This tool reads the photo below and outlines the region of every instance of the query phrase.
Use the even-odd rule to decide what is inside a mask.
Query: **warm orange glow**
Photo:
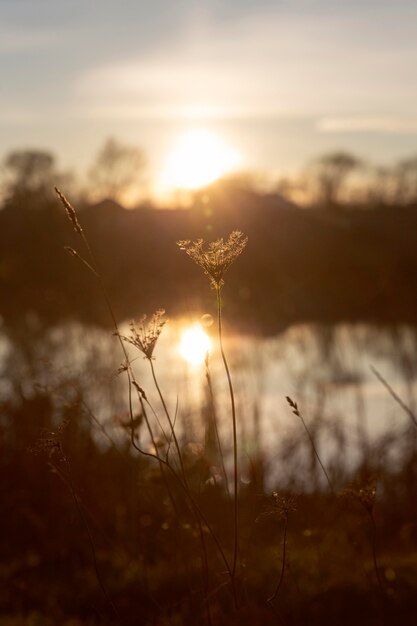
[[[207,185],[235,169],[239,166],[241,159],[237,151],[215,134],[203,129],[195,129],[185,133],[179,137],[168,156],[166,166],[161,177],[161,186],[167,189],[195,189]]]
[[[189,327],[183,331],[179,347],[179,351],[182,357],[191,364],[195,366],[203,363],[207,353],[211,351],[211,342],[209,337],[203,330],[200,325],[196,324],[196,325]]]

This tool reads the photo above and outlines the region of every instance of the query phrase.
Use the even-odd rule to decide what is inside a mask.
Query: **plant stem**
[[[209,365],[208,352],[205,360],[206,370],[206,376],[209,393],[211,408],[212,417],[216,439],[219,454],[226,493],[230,498],[230,492],[228,484],[227,475],[224,462],[224,457],[219,434],[216,415],[214,400],[214,396]]]
[[[150,364],[152,374],[155,386],[158,392],[162,405],[170,427],[171,434],[174,440],[175,445],[177,452],[181,470],[185,484],[187,485],[187,480],[180,447],[175,431],[174,425],[172,421],[164,398],[157,379],[152,359],[148,359]]]
[[[223,347],[222,328],[221,299],[221,288],[219,285],[216,290],[217,298],[218,320],[218,331],[221,354],[227,377],[229,388],[232,414],[233,436],[233,449],[234,471],[234,548],[232,570],[232,575],[233,581],[235,580],[238,554],[238,460],[237,437],[237,429],[235,403],[233,387],[227,360]]]
[[[389,384],[379,372],[371,365],[371,370],[377,378],[387,390],[395,401],[403,410],[409,417],[415,427],[417,428],[417,419],[413,412],[403,401]]]
[[[287,536],[288,518],[288,514],[285,518],[285,522],[283,536],[282,564],[281,567],[280,577],[274,592],[267,600],[268,603],[272,603],[278,595],[280,589],[284,578],[286,559],[286,542]]]
[[[385,593],[382,581],[379,572],[377,560],[376,549],[376,528],[375,519],[372,511],[373,510],[369,511],[371,526],[371,540],[373,561],[374,569],[376,576],[379,589],[382,597],[385,598]]]
[[[158,456],[156,448],[154,453],[148,452],[142,449],[136,442],[134,437],[133,418],[132,400],[131,395],[131,381],[129,376],[129,408],[132,427],[131,430],[131,445],[143,456],[157,460],[160,465],[168,469],[190,502],[194,515],[198,516],[206,527],[218,550],[221,558],[225,566],[228,575],[230,576],[233,594],[236,604],[236,595],[235,582],[230,565],[220,542],[218,538],[207,519],[205,515],[193,497],[189,488],[181,479],[169,461]],[[146,417],[146,411],[142,396],[138,394],[142,410]]]

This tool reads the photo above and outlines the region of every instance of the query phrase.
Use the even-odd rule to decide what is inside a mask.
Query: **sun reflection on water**
[[[198,323],[186,328],[182,331],[179,346],[179,353],[187,362],[194,366],[200,365],[204,362],[207,352],[211,352],[211,341],[209,337]]]

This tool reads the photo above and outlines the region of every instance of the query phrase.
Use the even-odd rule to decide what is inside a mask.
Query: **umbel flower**
[[[179,247],[199,266],[203,269],[204,272],[209,278],[214,289],[220,289],[224,283],[223,275],[234,261],[238,258],[245,248],[247,244],[248,238],[239,231],[233,231],[225,242],[222,237],[207,245],[206,249],[203,239],[199,239],[193,242],[186,240],[178,242]]]
[[[158,309],[151,317],[148,323],[146,323],[147,316],[145,314],[136,324],[132,321],[130,324],[130,335],[126,336],[120,335],[121,339],[131,344],[144,354],[144,358],[151,360],[153,357],[153,352],[157,341],[167,320],[163,318],[165,314],[165,309]]]
[[[344,493],[349,496],[351,496],[358,500],[362,506],[366,509],[368,513],[372,515],[373,509],[375,504],[377,484],[377,479],[373,474],[364,479],[361,484],[354,484],[347,488]]]
[[[259,516],[256,521],[260,521],[262,518],[271,516],[277,519],[288,519],[289,515],[297,509],[296,504],[296,497],[290,494],[283,494],[273,491],[272,494],[272,501],[268,504],[263,512]]]

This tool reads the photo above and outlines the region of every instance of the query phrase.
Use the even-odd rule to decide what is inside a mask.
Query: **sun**
[[[182,333],[179,348],[179,352],[184,359],[192,365],[196,366],[204,362],[207,352],[210,352],[211,348],[211,342],[209,337],[203,330],[199,324],[196,324],[185,329]]]
[[[217,135],[204,129],[194,129],[186,132],[179,137],[173,146],[167,158],[166,165],[161,177],[162,186],[166,188],[186,189],[191,190],[205,186],[237,168],[242,160],[239,153],[229,144]]]

